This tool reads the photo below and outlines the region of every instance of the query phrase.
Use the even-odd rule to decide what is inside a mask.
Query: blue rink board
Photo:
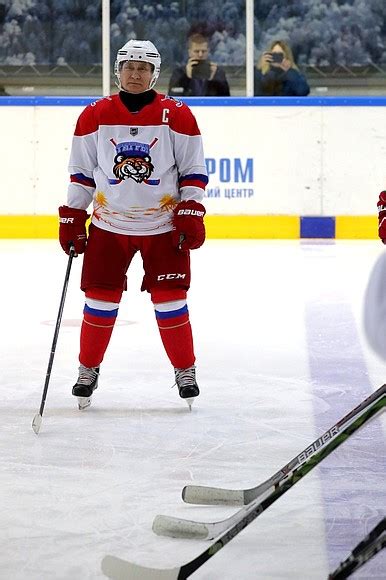
[[[343,107],[373,107],[377,106],[386,107],[386,97],[366,97],[362,96],[344,97],[330,97],[325,97],[220,97],[192,97],[180,99],[191,106],[229,106],[246,107],[269,106],[287,106],[318,107],[322,106]],[[40,96],[36,97],[10,96],[8,97],[0,97],[0,106],[85,106],[103,97],[91,97],[87,96],[81,97],[64,97]]]

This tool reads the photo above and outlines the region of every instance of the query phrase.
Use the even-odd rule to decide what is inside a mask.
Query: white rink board
[[[243,168],[247,159],[253,158],[253,181],[245,183],[229,183],[222,181],[219,171],[210,176],[208,190],[220,187],[221,198],[208,198],[206,204],[210,213],[233,214],[237,213],[254,214],[263,214],[267,213],[297,215],[306,213],[319,214],[321,190],[320,185],[320,169],[321,113],[319,107],[235,107],[211,108],[197,107],[194,111],[202,131],[206,158],[225,159],[240,159]],[[238,189],[245,188],[253,190],[253,196],[249,197],[235,198],[225,197],[225,189]]]
[[[212,172],[207,190],[206,205],[210,214],[346,215],[374,214],[376,194],[385,186],[386,120],[385,107],[310,106],[213,106],[209,107],[193,106],[192,109],[198,120],[203,136],[206,159]],[[67,166],[74,127],[83,106],[2,106],[0,110],[1,133],[0,144],[3,171],[0,198],[2,214],[29,214],[46,215],[55,214],[59,205],[65,202],[68,179]]]

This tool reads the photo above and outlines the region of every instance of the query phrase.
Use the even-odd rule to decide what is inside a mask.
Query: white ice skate
[[[92,396],[93,392],[98,386],[99,373],[99,367],[94,367],[88,368],[81,364],[79,368],[79,376],[76,383],[73,387],[72,394],[77,397],[79,410],[83,410],[87,408],[91,405]]]
[[[184,399],[188,405],[190,412],[193,403],[195,399],[200,393],[199,388],[196,381],[195,371],[195,367],[193,364],[190,368],[182,369],[175,368],[175,378],[176,384],[179,390],[180,397]]]

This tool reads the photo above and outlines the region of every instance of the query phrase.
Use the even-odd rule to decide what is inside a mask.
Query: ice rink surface
[[[268,478],[386,381],[386,366],[367,346],[362,327],[363,294],[372,265],[384,248],[377,241],[208,241],[202,249],[192,253],[192,286],[188,301],[196,347],[198,380],[202,393],[190,413],[173,386],[173,372],[162,348],[149,296],[139,292],[143,272],[139,256],[133,262],[113,337],[102,367],[100,381],[90,409],[80,413],[70,391],[77,375],[79,334],[84,299],[79,287],[81,257],[74,260],[41,431],[36,437],[30,425],[39,408],[67,261],[56,241],[0,241],[1,287],[0,524],[0,578],[6,580],[91,580],[103,578],[100,561],[107,553],[150,567],[174,567],[186,563],[204,550],[208,542],[157,537],[150,528],[157,513],[211,522],[226,518],[239,508],[187,505],[180,500],[183,486],[190,483],[236,488],[252,487]],[[386,413],[362,428],[191,576],[203,580],[322,580],[337,566],[386,513]],[[386,579],[386,554],[384,550],[351,577],[380,580]]]

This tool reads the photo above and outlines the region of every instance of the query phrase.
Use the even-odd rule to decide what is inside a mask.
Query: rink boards
[[[232,98],[191,98],[186,100],[197,118],[203,137],[209,180],[205,200],[208,238],[292,239],[313,238],[371,239],[377,236],[376,202],[379,193],[385,186],[384,162],[386,149],[386,97],[372,97]],[[77,117],[85,106],[96,99],[73,97],[5,97],[0,100],[0,118],[3,129],[0,144],[4,169],[1,196],[0,238],[53,238],[57,236],[57,207],[65,202],[68,179],[67,166],[72,136]]]

